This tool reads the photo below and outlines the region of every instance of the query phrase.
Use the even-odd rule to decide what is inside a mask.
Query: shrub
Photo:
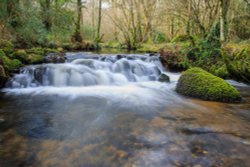
[[[14,50],[14,44],[13,46],[12,42],[5,40],[1,40],[0,43],[0,48],[7,54],[9,54],[13,52]]]
[[[227,52],[222,52],[223,57],[225,61],[227,69],[233,79],[235,79],[239,81],[244,81],[242,82],[250,83],[250,53],[245,49],[244,49],[240,51],[241,52],[236,51],[231,54],[225,53]]]

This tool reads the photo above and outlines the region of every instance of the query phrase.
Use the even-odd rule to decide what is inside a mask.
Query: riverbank
[[[16,46],[9,41],[0,41],[0,51],[1,65],[5,71],[6,75],[0,74],[5,78],[12,75],[12,73],[18,72],[18,69],[23,66],[32,64],[65,62],[64,55],[65,52],[84,51],[88,51],[100,53],[106,52],[107,53],[120,53],[118,52],[127,53],[131,52],[134,53],[159,53],[161,57],[161,61],[165,68],[174,72],[181,72],[193,67],[199,67],[223,79],[233,79],[247,83],[250,83],[249,79],[250,77],[250,67],[249,63],[250,57],[250,45],[249,41],[245,41],[237,43],[228,43],[224,44],[218,50],[217,46],[206,46],[209,44],[204,45],[201,41],[193,39],[180,39],[177,38],[170,43],[154,44],[141,44],[137,50],[130,51],[126,50],[126,47],[118,43],[101,43],[98,47],[94,44],[90,42],[82,43],[66,43],[59,46],[53,43],[49,43],[47,47],[35,47],[24,49],[17,48]]]

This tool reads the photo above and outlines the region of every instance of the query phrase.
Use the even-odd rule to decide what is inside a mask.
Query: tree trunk
[[[10,21],[10,25],[14,28],[16,28],[21,25],[18,13],[19,12],[20,0],[8,0],[7,3],[7,17],[9,18],[6,18]]]
[[[224,28],[225,24],[224,25],[225,21],[224,19],[225,19],[223,15],[224,11],[223,12],[224,8],[224,0],[220,0],[220,41],[223,42],[225,41],[225,33],[224,35],[225,29],[224,31],[225,26]]]
[[[74,40],[77,42],[82,42],[82,37],[80,32],[81,30],[82,10],[82,2],[81,0],[77,0],[77,19],[75,25],[76,23],[76,27],[74,35]]]
[[[102,13],[102,0],[99,0],[98,13],[98,17],[97,28],[96,37],[96,41],[98,44],[101,40],[100,32],[101,28]]]
[[[221,42],[225,42],[227,38],[228,25],[227,21],[227,17],[228,9],[230,4],[230,0],[220,0],[220,40]]]
[[[51,31],[52,23],[50,14],[51,12],[51,0],[40,0],[40,5],[42,10],[41,13],[43,19],[43,23],[46,29],[46,30],[50,32]]]
[[[190,26],[191,22],[192,10],[192,0],[189,0],[188,3],[188,18],[186,30],[187,35],[191,35],[190,34],[191,24]]]

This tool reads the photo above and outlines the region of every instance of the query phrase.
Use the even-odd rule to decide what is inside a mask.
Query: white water
[[[164,70],[159,60],[159,56],[132,55],[134,56],[129,55],[122,57],[123,58],[114,55],[110,56],[93,56],[93,57],[83,54],[78,55],[68,55],[69,59],[69,63],[59,64],[47,64],[31,66],[28,66],[22,69],[20,74],[14,76],[8,84],[8,88],[20,88],[41,87],[45,86],[62,87],[78,87],[85,86],[108,85],[123,85],[134,82],[157,81],[162,73],[164,73]]]

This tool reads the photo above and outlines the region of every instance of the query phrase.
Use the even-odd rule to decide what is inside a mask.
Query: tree
[[[102,37],[100,35],[101,28],[102,14],[102,0],[99,0],[98,7],[98,13],[97,24],[97,28],[95,41],[98,43],[100,42]]]
[[[51,0],[40,0],[40,4],[42,11],[41,9],[41,13],[43,20],[43,22],[47,31],[50,32],[52,27],[51,12]]]
[[[81,32],[79,31],[81,31],[81,27],[82,13],[82,2],[81,0],[77,0],[77,18],[75,24],[75,31],[73,36],[73,40],[77,42],[82,42],[83,39],[82,38]]]

